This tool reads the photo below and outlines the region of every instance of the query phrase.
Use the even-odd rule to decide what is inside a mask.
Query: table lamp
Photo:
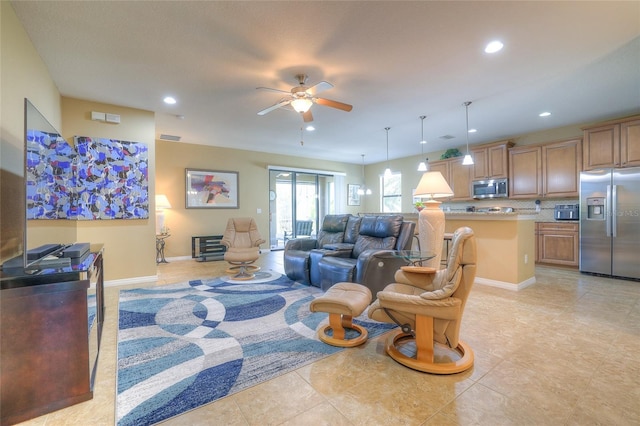
[[[453,191],[447,183],[442,174],[438,171],[424,172],[413,197],[429,198],[424,202],[425,208],[419,212],[418,224],[420,247],[421,251],[434,253],[436,256],[429,261],[425,262],[424,266],[432,267],[436,269],[440,269],[445,226],[445,216],[440,207],[441,202],[434,198],[443,198],[450,197],[454,195]]]
[[[166,229],[164,224],[165,218],[165,209],[170,209],[171,205],[168,199],[165,195],[160,194],[155,196],[156,212],[156,235],[162,234],[166,232]]]

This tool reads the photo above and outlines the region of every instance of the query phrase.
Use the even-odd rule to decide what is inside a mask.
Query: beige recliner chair
[[[229,219],[221,242],[226,248],[224,255],[224,260],[233,265],[226,272],[231,275],[233,280],[248,280],[254,278],[255,272],[260,268],[250,264],[256,261],[259,257],[260,251],[259,246],[265,242],[258,231],[257,226],[253,218],[233,218]]]
[[[416,370],[438,374],[451,374],[466,370],[473,365],[474,358],[473,351],[459,337],[460,325],[465,305],[476,275],[476,244],[473,231],[467,227],[461,227],[455,231],[446,269],[435,271],[431,268],[411,267],[403,267],[394,274],[397,282],[387,285],[377,296],[377,300],[369,307],[368,316],[374,320],[399,324],[402,330],[391,336],[387,342],[386,349],[389,356],[399,363]],[[416,353],[412,356],[407,355],[400,350],[408,353],[410,348]]]

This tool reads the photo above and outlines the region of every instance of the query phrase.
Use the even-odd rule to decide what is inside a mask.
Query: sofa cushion
[[[355,244],[359,234],[359,230],[362,217],[350,216],[347,222],[344,237],[344,243]]]
[[[391,250],[395,249],[397,238],[401,229],[403,221],[403,216],[399,215],[393,216],[377,216],[363,217],[361,221],[359,235],[353,250],[352,257],[357,258],[364,251],[370,249],[387,249]]]
[[[323,221],[322,228],[318,235],[317,242],[317,247],[322,248],[325,244],[339,243],[343,242],[345,229],[349,215],[326,215]]]

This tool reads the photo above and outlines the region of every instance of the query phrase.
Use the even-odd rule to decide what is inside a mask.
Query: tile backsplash
[[[576,197],[569,199],[540,200],[540,211],[536,212],[536,207],[535,200],[504,199],[486,200],[472,200],[464,202],[443,202],[441,206],[443,210],[454,212],[465,212],[468,206],[474,206],[475,208],[492,207],[496,206],[503,207],[512,207],[515,212],[525,214],[537,214],[536,221],[554,221],[554,209],[556,204],[575,204],[580,202]]]

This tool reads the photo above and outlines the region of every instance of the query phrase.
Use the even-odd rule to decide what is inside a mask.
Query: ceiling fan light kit
[[[306,98],[298,98],[300,99],[295,99],[291,101],[291,105],[295,111],[299,113],[303,113],[307,112],[310,108],[312,104],[312,101]]]
[[[328,99],[317,97],[317,94],[334,87],[331,83],[325,81],[321,81],[310,87],[305,84],[308,77],[306,74],[299,74],[295,76],[299,83],[299,86],[293,87],[289,92],[279,89],[264,87],[258,87],[257,89],[269,90],[288,94],[276,103],[258,112],[257,115],[264,115],[276,109],[288,106],[292,107],[294,111],[301,114],[304,122],[310,122],[314,120],[310,109],[313,104],[321,105],[349,112],[353,109],[352,105]]]

